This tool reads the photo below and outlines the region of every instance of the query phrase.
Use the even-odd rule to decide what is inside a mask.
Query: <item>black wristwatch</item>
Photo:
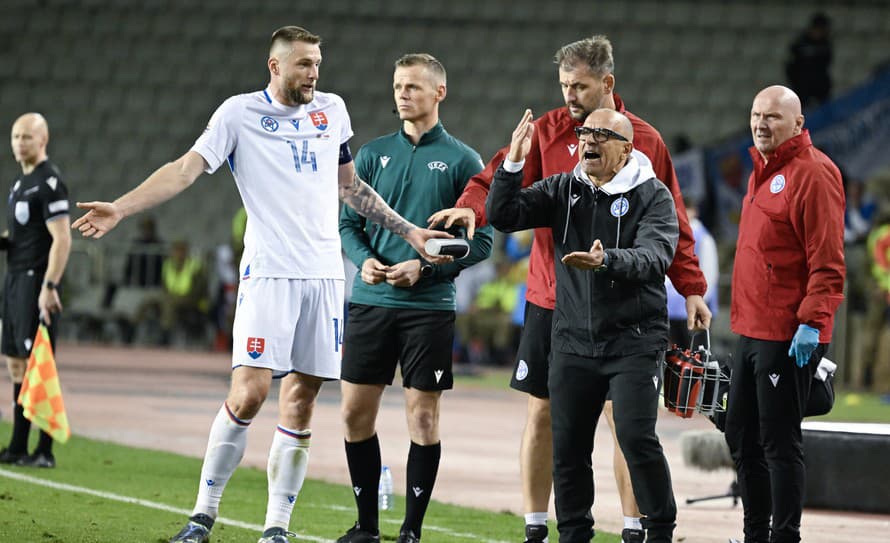
[[[420,270],[421,277],[426,278],[431,277],[434,271],[433,265],[428,263],[422,263]]]
[[[44,281],[44,286],[49,290],[55,290],[58,286],[57,284],[52,281],[48,280]]]

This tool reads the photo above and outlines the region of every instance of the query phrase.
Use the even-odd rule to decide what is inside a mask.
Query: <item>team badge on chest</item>
[[[313,124],[318,130],[322,131],[327,129],[328,125],[328,120],[324,112],[315,112],[310,114],[310,118]]]
[[[783,175],[777,175],[770,181],[770,193],[776,194],[780,192],[784,189],[786,185],[786,181]]]
[[[623,216],[628,212],[629,208],[629,204],[628,200],[624,197],[620,197],[612,203],[610,207],[610,211],[611,215],[615,217],[619,217]]]

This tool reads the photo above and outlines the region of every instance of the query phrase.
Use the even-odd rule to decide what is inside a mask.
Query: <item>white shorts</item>
[[[247,366],[272,369],[274,377],[281,377],[293,371],[328,379],[339,379],[340,373],[343,330],[344,281],[333,279],[299,279],[251,277],[240,282],[233,328],[233,344],[232,367]]]

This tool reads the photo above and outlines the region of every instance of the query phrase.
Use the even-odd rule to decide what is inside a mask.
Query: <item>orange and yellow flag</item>
[[[18,399],[18,403],[23,406],[25,416],[57,441],[65,443],[70,436],[70,429],[62,397],[60,384],[48,331],[44,325],[40,324],[36,335]]]

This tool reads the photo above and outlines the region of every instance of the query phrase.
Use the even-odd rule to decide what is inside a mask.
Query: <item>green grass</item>
[[[44,487],[30,482],[15,480],[0,474],[0,541],[39,541],[57,543],[119,543],[124,541],[162,543],[178,531],[185,519],[184,515],[70,491]],[[194,502],[201,460],[168,453],[133,448],[73,436],[66,445],[58,445],[55,452],[59,463],[57,469],[41,470],[3,465],[0,469],[45,480],[141,499],[183,509],[190,509]],[[477,510],[433,502],[427,512],[423,543],[498,541],[511,542],[521,538],[523,522],[517,515]],[[355,522],[354,501],[349,487],[307,480],[296,505],[292,526],[300,534],[334,540]],[[259,469],[239,468],[228,485],[220,513],[223,517],[253,524],[263,524],[266,499],[266,473]],[[213,531],[213,543],[254,542],[258,537],[258,531],[218,524]],[[395,541],[404,510],[404,499],[397,496],[395,510],[381,513],[381,541]],[[11,429],[10,424],[0,422],[0,443],[6,443]],[[617,536],[601,533],[595,541],[617,543]],[[433,527],[441,527],[463,535],[438,531]]]
[[[835,403],[831,412],[824,416],[810,418],[806,420],[838,422],[853,422],[890,423],[890,402],[883,400],[879,394],[839,390],[837,392]],[[480,368],[477,375],[455,375],[455,387],[463,389],[500,390],[506,391],[510,390],[509,385],[512,370],[508,368]]]
[[[883,401],[880,395],[869,393],[862,393],[837,390],[835,402],[831,412],[824,416],[811,418],[806,420],[838,422],[855,422],[890,423],[890,402]]]

